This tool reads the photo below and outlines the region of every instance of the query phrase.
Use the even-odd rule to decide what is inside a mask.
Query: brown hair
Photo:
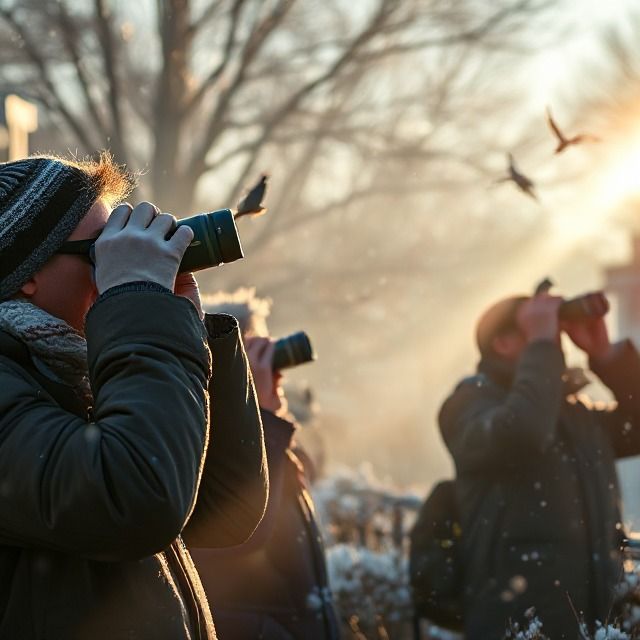
[[[123,165],[117,163],[108,150],[101,151],[97,160],[89,157],[78,159],[73,157],[69,158],[47,154],[39,154],[30,158],[47,158],[75,168],[82,172],[87,179],[87,189],[96,194],[96,200],[103,200],[110,208],[121,202],[131,193],[138,183],[138,177]]]

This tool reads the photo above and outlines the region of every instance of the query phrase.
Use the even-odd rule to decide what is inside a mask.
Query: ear
[[[504,333],[493,338],[492,343],[492,348],[495,353],[502,358],[511,359],[516,355],[519,348],[519,339],[512,333]]]
[[[32,278],[25,282],[22,286],[20,290],[21,294],[28,298],[32,297],[36,294],[38,287],[35,279]]]

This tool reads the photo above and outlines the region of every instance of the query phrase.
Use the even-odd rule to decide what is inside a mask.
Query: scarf
[[[87,408],[92,405],[93,400],[88,371],[86,339],[80,333],[62,320],[53,316],[42,309],[24,300],[16,299],[0,303],[0,328],[19,340],[27,346],[35,366],[41,373],[58,382],[62,382],[72,387]]]

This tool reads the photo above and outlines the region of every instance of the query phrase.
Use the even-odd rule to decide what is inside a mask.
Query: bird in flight
[[[588,134],[578,134],[569,138],[564,134],[555,121],[552,116],[549,107],[546,110],[546,118],[549,127],[558,140],[558,143],[554,153],[558,154],[565,150],[567,147],[585,142],[601,142],[598,137]]]
[[[234,216],[235,219],[248,215],[255,216],[264,214],[266,210],[262,203],[266,191],[268,176],[263,173],[257,184],[252,187],[247,193],[245,197],[238,203],[236,212]]]
[[[513,155],[508,152],[508,160],[509,162],[507,175],[497,180],[496,183],[501,183],[511,181],[524,193],[537,201],[538,197],[535,192],[535,183],[525,175],[517,168]]]

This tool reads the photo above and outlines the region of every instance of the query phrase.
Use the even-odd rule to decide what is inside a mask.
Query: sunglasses
[[[71,255],[75,255],[95,267],[95,243],[97,238],[73,241],[65,241],[57,251],[58,254]]]

